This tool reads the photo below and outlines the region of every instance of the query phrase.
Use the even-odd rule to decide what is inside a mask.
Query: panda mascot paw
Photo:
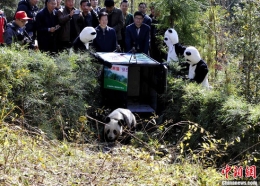
[[[109,142],[113,142],[117,140],[119,140],[119,138],[123,137],[123,142],[126,143],[131,139],[131,135],[129,133],[135,132],[136,124],[136,119],[134,115],[130,110],[121,108],[117,108],[119,109],[116,109],[107,116],[105,120],[104,134],[105,140]],[[122,135],[125,134],[127,135]]]
[[[208,76],[208,67],[205,61],[202,59],[201,58],[200,54],[196,48],[192,46],[188,46],[184,52],[184,56],[186,61],[190,64],[188,76],[191,82],[195,82],[202,85],[203,86],[210,89],[211,87],[210,85],[209,87]]]
[[[172,72],[178,76],[182,77],[188,72],[189,64],[179,59],[183,59],[184,55],[184,50],[185,52],[186,47],[180,44],[179,41],[178,35],[175,29],[174,28],[170,28],[168,29],[167,29],[164,35],[164,42],[167,46],[168,48],[167,61],[168,65],[168,69],[170,69],[171,66]],[[175,62],[176,63],[171,63],[171,62]]]

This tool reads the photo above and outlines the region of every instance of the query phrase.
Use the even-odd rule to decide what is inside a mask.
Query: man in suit
[[[103,8],[99,11],[102,12],[106,12],[108,15],[108,26],[113,28],[116,32],[117,38],[117,43],[120,44],[121,44],[122,38],[121,30],[123,27],[123,16],[122,11],[114,6],[115,4],[114,0],[105,0],[104,2],[105,8]]]
[[[144,16],[142,12],[138,11],[134,13],[134,23],[133,23],[126,27],[126,35],[125,39],[126,47],[126,52],[131,52],[129,51],[136,52],[132,50],[136,50],[137,53],[144,53],[148,55],[149,46],[149,42],[150,28],[148,25],[144,24],[143,23]]]
[[[45,52],[50,52],[50,54],[54,54],[58,51],[56,43],[57,41],[57,29],[59,29],[58,18],[56,13],[55,8],[57,4],[56,0],[45,0],[45,8],[39,11],[36,17],[37,38],[38,42],[39,50]]]

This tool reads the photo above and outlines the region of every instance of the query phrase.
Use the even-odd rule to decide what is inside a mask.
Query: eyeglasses
[[[143,20],[143,18],[135,17],[134,18],[134,19],[139,20]]]

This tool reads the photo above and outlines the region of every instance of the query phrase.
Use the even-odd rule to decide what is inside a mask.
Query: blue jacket
[[[91,12],[89,12],[87,13],[89,14],[85,15],[82,13],[84,20],[84,27],[90,26],[93,27],[93,18]]]
[[[93,41],[93,45],[97,53],[98,52],[112,52],[116,50],[117,46],[117,39],[115,30],[112,28],[107,26],[104,33],[103,32],[102,28],[99,26],[95,28],[97,33],[97,35],[95,39]]]
[[[146,24],[151,27],[152,19],[146,14],[144,14],[144,18],[143,23]]]
[[[57,48],[56,44],[57,38],[57,30],[54,32],[50,32],[49,33],[48,28],[55,27],[57,24],[58,26],[58,18],[55,10],[50,14],[47,8],[46,7],[41,10],[38,13],[36,17],[36,21],[37,35],[38,45],[40,50],[43,51],[48,52],[46,51],[53,52],[57,52]]]
[[[149,40],[150,28],[148,25],[144,24],[141,25],[139,35],[137,35],[136,27],[134,23],[133,23],[126,27],[125,44],[126,42],[126,52],[129,52],[134,46],[138,53],[143,53],[148,54],[149,46]]]
[[[23,26],[23,28],[20,28],[14,21],[9,23],[8,22],[6,29],[4,33],[4,43],[8,46],[12,45],[11,44],[16,42],[22,45],[28,44],[28,48],[33,49],[34,47],[32,39],[30,37]]]

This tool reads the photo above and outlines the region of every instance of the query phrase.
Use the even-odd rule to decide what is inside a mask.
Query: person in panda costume
[[[97,34],[95,29],[92,27],[85,27],[81,32],[77,38],[75,39],[73,43],[73,47],[72,47],[75,52],[80,51],[90,50],[89,49],[89,44],[95,39]]]
[[[116,109],[107,116],[105,120],[104,135],[106,141],[112,142],[119,139],[120,136],[122,136],[123,132],[134,132],[136,127],[136,119],[134,115],[130,110],[121,108],[117,108],[119,109]]]
[[[174,28],[171,28],[167,29],[164,35],[164,41],[168,48],[167,61],[168,62],[173,62],[171,61],[177,62],[179,61],[179,57],[183,57],[184,52],[186,48],[186,47],[181,45],[179,42],[178,34]]]
[[[184,52],[184,56],[187,62],[190,64],[189,69],[188,77],[191,81],[195,81],[196,83],[201,84],[205,87],[208,88],[212,88],[209,86],[208,77],[208,67],[205,61],[202,59],[201,58],[200,54],[196,48],[192,46],[190,46],[186,48]]]

